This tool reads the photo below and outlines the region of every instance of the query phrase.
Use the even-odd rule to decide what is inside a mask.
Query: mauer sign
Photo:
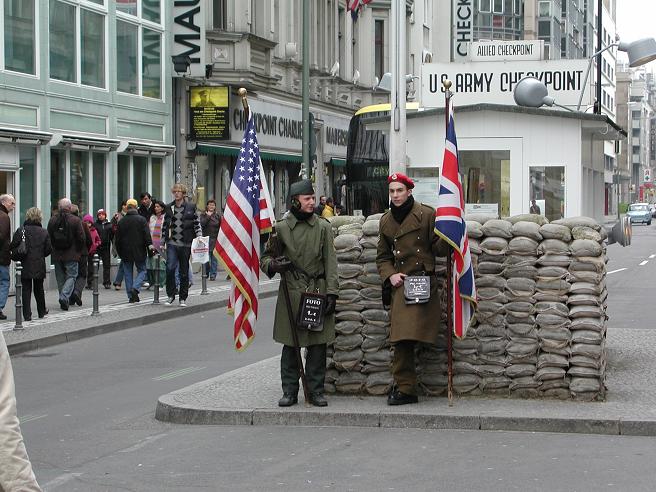
[[[172,55],[187,55],[191,58],[190,73],[191,77],[205,77],[205,29],[204,0],[174,0],[172,13],[173,15],[173,40]],[[173,76],[180,76],[184,75],[173,72]]]
[[[520,41],[479,41],[471,43],[469,50],[469,57],[471,61],[518,61],[522,60],[531,61],[537,61],[542,59],[543,48],[544,44],[543,40],[524,40]]]
[[[583,80],[588,61],[583,60],[564,60],[516,62],[445,64],[423,64],[422,69],[422,98],[421,102],[424,107],[444,107],[444,97],[442,81],[449,78],[452,82],[451,90],[455,93],[457,105],[465,105],[483,103],[514,105],[513,92],[516,85],[523,77],[534,76],[545,84],[551,97],[559,104],[569,106],[576,106],[582,89],[584,89],[583,105],[590,102],[590,87],[583,87]]]

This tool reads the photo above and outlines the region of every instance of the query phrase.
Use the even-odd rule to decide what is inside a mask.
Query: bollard
[[[97,253],[95,253],[93,259],[92,285],[93,291],[92,290],[93,302],[93,306],[91,314],[92,316],[96,316],[100,314],[99,309],[99,292],[98,288],[99,272],[99,265],[100,261]]]
[[[161,255],[158,253],[156,253],[155,268],[155,278],[154,293],[153,304],[155,305],[160,304],[159,299],[159,291],[160,287],[159,285],[161,280],[160,275]]]
[[[201,279],[202,277],[202,289],[200,294],[203,295],[208,295],[207,286],[208,273],[207,270],[207,263],[203,263],[202,266],[201,273],[202,271]]]
[[[15,298],[16,318],[15,323],[14,330],[23,330],[24,328],[22,324],[23,317],[22,316],[22,265],[20,261],[16,261],[16,266],[15,293]]]

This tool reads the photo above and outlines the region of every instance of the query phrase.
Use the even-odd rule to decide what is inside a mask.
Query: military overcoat
[[[383,282],[389,281],[390,276],[396,273],[414,274],[420,272],[435,272],[435,256],[445,256],[449,246],[434,233],[435,210],[416,201],[411,210],[401,224],[397,223],[390,212],[385,213],[380,220],[380,233],[377,251],[376,263]],[[423,304],[406,305],[403,286],[392,289],[390,341],[412,340],[435,344],[441,327],[441,310],[438,287],[436,277],[432,274],[430,302]]]
[[[294,266],[293,270],[285,273],[287,279],[293,313],[293,320],[297,319],[301,295],[307,291],[338,295],[338,283],[336,254],[334,246],[332,228],[328,221],[313,214],[307,221],[300,221],[291,213],[284,219],[277,222],[276,228],[279,251],[275,250],[276,246],[273,238],[268,241],[260,262],[261,269],[269,276],[268,267],[270,261],[278,255],[283,255],[290,259]],[[293,347],[292,332],[281,282],[278,294],[273,333],[274,341]],[[322,332],[313,332],[303,329],[298,330],[300,347],[312,345],[327,343],[333,340],[335,335],[335,318],[333,314],[325,317]]]

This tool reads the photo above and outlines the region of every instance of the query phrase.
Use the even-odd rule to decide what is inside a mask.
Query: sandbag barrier
[[[595,220],[585,217],[562,219],[550,223],[543,216],[526,214],[501,220],[479,215],[467,216],[467,227],[478,292],[479,306],[474,323],[464,340],[454,339],[454,391],[460,395],[493,395],[523,398],[549,398],[587,400],[601,400],[605,397],[606,345],[606,264],[605,231]],[[327,392],[386,394],[393,383],[390,371],[389,316],[381,304],[381,282],[375,264],[380,214],[367,217],[338,216],[332,220],[337,254],[340,289],[336,312],[336,338],[328,352],[326,387]],[[438,396],[446,393],[446,338],[443,330],[435,345],[420,344],[417,348],[418,383],[424,394]],[[445,260],[438,258],[436,272],[439,283],[445,284]],[[442,288],[443,324],[446,303]]]

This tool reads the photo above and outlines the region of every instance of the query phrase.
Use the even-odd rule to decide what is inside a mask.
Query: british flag
[[[347,0],[347,10],[351,12],[351,15],[354,22],[357,21],[358,15],[360,10],[363,6],[372,2],[374,0]]]
[[[457,144],[454,120],[453,107],[449,99],[448,118],[443,163],[440,175],[440,182],[435,222],[435,232],[452,246],[454,250],[454,263],[452,283],[453,330],[457,338],[464,338],[476,308],[476,290],[464,215],[464,200],[459,170]]]
[[[249,110],[250,114],[237,160],[215,248],[215,254],[230,275],[232,282],[228,309],[234,316],[234,342],[236,350],[242,350],[253,340],[258,313],[260,234],[271,231],[274,219],[267,183],[263,172],[253,115]]]

